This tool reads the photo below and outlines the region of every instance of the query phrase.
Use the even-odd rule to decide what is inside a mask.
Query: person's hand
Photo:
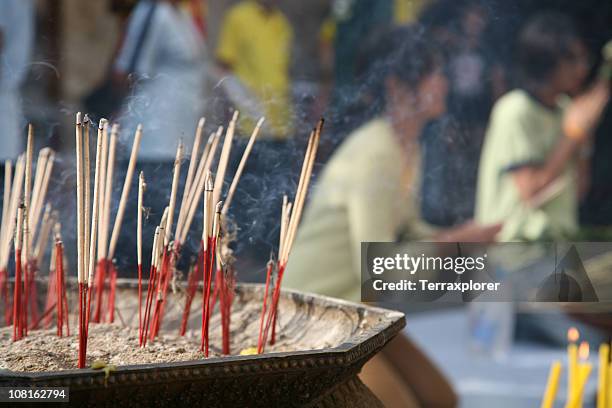
[[[565,112],[563,120],[563,129],[565,136],[577,142],[583,142],[588,138],[596,126],[605,107],[608,102],[610,94],[609,89],[609,80],[600,79],[590,89],[575,98]]]
[[[451,228],[441,232],[435,239],[439,242],[482,242],[487,243],[494,242],[496,236],[504,225],[501,223],[486,225],[482,225],[478,224],[473,221],[469,221],[456,227]]]

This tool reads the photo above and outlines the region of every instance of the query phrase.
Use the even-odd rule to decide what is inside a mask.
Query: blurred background
[[[265,264],[277,242],[281,195],[294,193],[308,133],[321,116],[327,120],[315,169],[315,186],[329,161],[351,134],[379,114],[368,99],[371,83],[362,76],[374,49],[383,49],[380,34],[395,26],[420,24],[437,53],[440,72],[448,85],[444,112],[428,120],[419,135],[420,157],[419,210],[422,220],[438,229],[453,229],[475,218],[481,155],[495,102],[521,85],[516,55],[520,32],[531,19],[544,11],[562,13],[574,25],[583,46],[588,69],[579,91],[587,89],[596,79],[602,63],[602,48],[612,37],[612,2],[605,0],[306,0],[152,0],[1,0],[0,15],[0,160],[13,159],[23,150],[27,123],[34,124],[36,147],[50,146],[59,153],[48,197],[64,225],[74,225],[74,116],[77,111],[88,112],[95,123],[104,116],[122,125],[114,199],[118,198],[136,124],[142,123],[145,130],[139,165],[148,177],[151,218],[146,231],[150,236],[169,196],[172,161],[179,138],[190,145],[199,117],[206,117],[206,135],[227,123],[234,109],[239,109],[242,118],[230,167],[235,169],[255,119],[266,115],[266,124],[243,176],[231,215],[240,229],[235,251],[239,281],[263,281]],[[550,360],[559,356],[569,324],[579,324],[585,319],[562,320],[551,330],[539,329],[560,313],[547,311],[534,323],[502,310],[488,317],[512,328],[501,357],[471,347],[470,319],[485,312],[435,305],[405,305],[409,315],[407,333],[441,369],[458,394],[461,406],[535,406],[543,390]],[[612,109],[606,100],[591,131],[588,181],[580,199],[577,218],[580,227],[567,238],[598,240],[612,239]],[[116,259],[122,276],[134,276],[134,217],[128,215]],[[593,347],[609,333],[600,322],[583,330],[586,339],[593,326]],[[184,262],[197,252],[200,234],[192,232]],[[74,241],[74,231],[64,228],[65,242]],[[201,213],[194,223],[193,232],[201,225]],[[68,256],[74,258],[73,245],[67,244]],[[134,202],[127,213],[136,215]]]

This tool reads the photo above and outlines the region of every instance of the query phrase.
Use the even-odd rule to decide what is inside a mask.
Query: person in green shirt
[[[500,98],[493,108],[481,155],[476,202],[476,220],[484,225],[504,221],[503,228],[497,238],[501,241],[555,239],[568,238],[577,231],[577,203],[585,178],[578,169],[586,167],[583,153],[587,152],[591,134],[609,97],[609,87],[607,79],[601,79],[585,92],[570,102],[568,96],[576,95],[582,88],[590,68],[586,47],[569,18],[557,13],[545,13],[534,16],[521,31],[518,42],[518,66],[521,76],[522,87],[512,91]]]
[[[360,277],[361,241],[396,241],[401,238],[447,241],[489,241],[500,230],[498,225],[483,227],[472,223],[444,231],[434,231],[421,221],[418,209],[419,169],[420,155],[418,138],[425,124],[444,113],[448,85],[441,68],[441,61],[426,34],[419,26],[391,29],[371,44],[372,48],[365,59],[370,65],[361,81],[369,88],[360,97],[367,99],[372,109],[372,118],[349,135],[334,154],[321,174],[305,211],[284,277],[283,285],[290,288],[358,301],[361,287]],[[364,368],[361,379],[389,406],[425,406],[450,407],[456,404],[454,393],[440,374],[420,351],[402,334],[389,346],[380,358],[376,358]],[[382,383],[389,384],[398,379],[405,387],[395,387],[387,394]]]
[[[393,29],[371,45],[374,50],[367,60],[372,62],[363,80],[371,86],[365,98],[371,98],[370,104],[377,111],[370,120],[354,131],[338,149],[327,164],[313,190],[312,199],[308,204],[287,267],[284,284],[297,289],[358,301],[361,293],[360,275],[361,243],[371,241],[394,242],[399,238],[453,241],[489,241],[499,226],[480,227],[471,223],[445,231],[435,231],[421,220],[418,202],[420,155],[418,138],[426,123],[444,113],[448,84],[442,72],[440,59],[432,47],[425,42],[424,33],[413,27]]]

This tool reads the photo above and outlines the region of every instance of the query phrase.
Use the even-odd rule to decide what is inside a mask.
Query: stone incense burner
[[[256,345],[263,292],[263,285],[238,284],[232,313],[232,355],[187,361],[133,365],[119,365],[106,379],[103,371],[90,369],[32,372],[0,371],[0,386],[69,387],[70,406],[105,406],[120,407],[141,406],[270,407],[374,407],[382,405],[357,377],[361,367],[401,330],[405,323],[403,313],[284,289],[280,300],[278,342],[261,355],[239,355],[240,349]],[[117,295],[121,324],[138,327],[137,284],[135,280],[120,280]],[[162,330],[175,333],[178,329],[184,298],[178,289],[171,297]],[[188,327],[198,331],[201,318],[198,306],[193,306]],[[219,338],[214,335],[218,330],[219,315],[214,315],[211,321],[213,344],[219,344]],[[202,300],[196,298],[193,305],[199,305]]]

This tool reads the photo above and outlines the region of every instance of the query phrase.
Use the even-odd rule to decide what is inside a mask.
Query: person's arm
[[[544,164],[540,166],[533,165],[525,165],[516,169],[511,170],[513,180],[521,198],[526,203],[531,203],[534,198],[560,176],[568,162],[574,155],[579,145],[579,141],[564,137],[559,142]]]
[[[531,204],[537,200],[537,196],[544,193],[545,189],[550,186],[563,172],[568,161],[575,155],[578,150],[589,138],[598,122],[609,97],[609,81],[601,80],[583,94],[575,98],[564,114],[563,127],[564,135],[542,165],[526,165],[512,170],[512,176],[520,196],[526,203]]]

